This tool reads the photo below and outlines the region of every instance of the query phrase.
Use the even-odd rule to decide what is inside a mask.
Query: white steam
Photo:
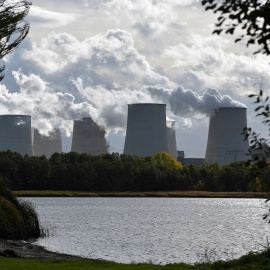
[[[54,127],[62,129],[69,135],[72,130],[73,120],[83,117],[91,117],[96,123],[105,127],[107,131],[114,130],[125,130],[127,117],[127,104],[134,103],[167,103],[167,114],[169,118],[182,119],[183,124],[190,125],[191,121],[186,119],[197,114],[212,115],[217,107],[245,107],[245,105],[233,100],[230,96],[220,94],[216,89],[208,89],[201,96],[199,87],[193,87],[198,92],[187,90],[182,86],[177,86],[165,72],[159,72],[151,66],[144,56],[135,47],[131,33],[118,29],[112,29],[103,34],[99,34],[80,41],[70,34],[53,32],[42,39],[40,46],[27,39],[6,61],[6,76],[3,82],[7,85],[0,85],[0,114],[27,114],[32,116],[32,125],[44,134],[48,134]],[[188,81],[193,79],[184,79]]]
[[[182,86],[172,89],[166,89],[162,87],[158,86],[145,86],[143,89],[149,92],[153,99],[158,102],[158,101],[163,102],[170,106],[170,109],[173,114],[177,116],[181,116],[185,117],[190,116],[195,113],[199,113],[209,115],[213,115],[216,109],[220,107],[242,107],[247,108],[244,104],[234,100],[228,95],[221,95],[218,90],[210,88],[205,91],[202,96],[195,92],[191,90],[185,90]]]
[[[20,70],[13,73],[15,79],[20,88],[20,92],[11,93],[4,85],[0,85],[0,114],[26,114],[32,116],[32,122],[34,127],[40,130],[41,133],[48,134],[54,127],[58,127],[64,130],[69,135],[72,129],[72,124],[71,120],[76,118],[92,115],[94,118],[94,113],[92,105],[86,102],[76,103],[73,95],[71,94],[54,91],[49,87],[49,83],[45,82],[39,77],[37,75],[31,74],[28,76],[24,75]]]
[[[144,86],[139,90],[132,90],[127,88],[120,90],[110,90],[102,86],[88,87],[83,88],[82,80],[78,79],[70,82],[75,87],[74,94],[57,91],[51,88],[49,83],[42,80],[39,76],[32,74],[26,76],[20,70],[13,73],[15,79],[21,90],[15,93],[10,93],[4,85],[1,85],[0,94],[1,114],[28,114],[32,116],[32,122],[34,127],[40,130],[41,133],[48,134],[55,127],[60,128],[69,135],[72,128],[73,120],[82,117],[91,117],[94,121],[103,126],[108,130],[124,130],[126,126],[127,108],[127,104],[134,103],[152,103],[159,102],[167,104],[169,114],[179,117],[189,117],[196,113],[211,115],[219,107],[245,107],[245,105],[233,100],[227,95],[221,95],[216,89],[209,89],[204,92],[202,96],[191,90],[186,90],[181,86],[171,89],[166,89],[160,86]],[[80,97],[83,102],[77,102],[75,95]]]

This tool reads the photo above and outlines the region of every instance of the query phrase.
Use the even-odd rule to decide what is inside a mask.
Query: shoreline
[[[231,269],[244,270],[248,269],[252,270],[263,269],[268,269],[269,263],[270,250],[269,248],[259,253],[258,252],[254,253],[252,252],[242,256],[237,259],[211,261],[211,260],[193,264],[188,264],[180,262],[178,263],[162,265],[155,265],[150,262],[142,263],[133,263],[127,264],[97,259],[90,259],[63,254],[48,251],[41,247],[33,244],[30,242],[5,240],[7,241],[0,240],[0,263],[1,269],[45,269],[43,270],[58,269],[73,270],[77,269],[86,270],[90,269],[95,270],[105,269],[118,270],[141,270],[162,269],[166,270],[173,269],[185,270],[190,269],[203,269],[207,270],[214,269]],[[17,256],[3,256],[3,248],[7,248],[10,250],[4,250],[16,255]]]
[[[1,239],[0,242],[0,256],[11,258],[33,259],[34,260],[49,260],[68,259],[72,260],[77,259],[82,259],[84,258],[78,256],[60,253],[47,250],[43,247],[23,240],[5,240]]]
[[[164,192],[166,191],[156,192],[92,192],[70,191],[57,191],[47,190],[43,191],[35,190],[27,190],[25,191],[13,191],[14,194],[19,197],[130,197],[141,198],[145,197],[170,198],[250,198],[265,199],[270,197],[270,193],[258,192],[219,192],[197,191],[172,191]]]

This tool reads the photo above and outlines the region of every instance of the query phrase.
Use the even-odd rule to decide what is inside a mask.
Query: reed
[[[41,233],[38,218],[33,206],[30,202],[27,202],[16,198],[15,196],[2,179],[0,177],[0,239],[21,239],[26,238],[37,237],[41,235]]]

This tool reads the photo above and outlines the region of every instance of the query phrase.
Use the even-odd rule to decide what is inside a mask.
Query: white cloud
[[[71,23],[75,22],[78,17],[78,15],[70,13],[65,13],[48,10],[39,6],[32,6],[30,9],[27,19],[35,28],[48,28],[53,29],[61,27],[66,26]]]
[[[73,94],[54,91],[47,82],[43,81],[40,77],[34,74],[30,74],[29,76],[25,75],[20,71],[12,72],[21,90],[12,94],[4,85],[0,85],[0,101],[1,107],[0,114],[24,114],[31,115],[33,126],[40,129],[42,133],[47,133],[54,127],[59,127],[65,130],[67,134],[70,134],[72,127],[72,120],[85,116],[94,115],[94,110],[91,104],[84,102],[76,102]]]
[[[257,90],[256,85],[262,77],[264,81],[264,88],[269,94],[270,78],[270,68],[268,59],[261,55],[257,55],[241,53],[234,53],[229,50],[229,42],[220,36],[202,37],[194,33],[187,42],[178,44],[165,49],[163,57],[168,57],[172,59],[171,68],[166,71],[171,74],[170,78],[180,84],[183,84],[186,88],[196,89],[200,92],[209,87],[217,88],[221,91],[225,91],[239,95],[247,95]]]
[[[17,68],[21,67],[25,73],[31,68],[43,76],[47,80],[54,84],[57,88],[62,89],[66,88],[70,79],[82,78],[85,85],[104,85],[109,89],[120,89],[127,86],[139,89],[144,84],[161,84],[165,86],[171,86],[175,85],[167,77],[160,74],[152,69],[145,57],[136,50],[132,36],[126,31],[118,29],[111,29],[105,34],[95,35],[84,40],[80,41],[71,35],[66,33],[58,33],[53,32],[41,40],[40,46],[33,42],[30,46],[19,48],[14,56],[21,61],[17,61]],[[31,63],[30,67],[24,69],[25,63]],[[9,61],[12,62],[12,56]]]

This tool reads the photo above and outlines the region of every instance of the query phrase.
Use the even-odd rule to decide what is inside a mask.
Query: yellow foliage
[[[12,202],[5,198],[1,196],[0,197],[0,208],[1,212],[3,211],[14,225],[19,225],[23,223],[23,219],[19,210],[18,209]]]
[[[157,166],[165,167],[174,169],[178,170],[183,168],[182,164],[175,159],[172,155],[166,152],[158,152],[153,155],[153,159]]]
[[[261,192],[262,190],[262,183],[263,179],[260,177],[256,177],[255,182],[256,186],[256,190],[257,192]]]

